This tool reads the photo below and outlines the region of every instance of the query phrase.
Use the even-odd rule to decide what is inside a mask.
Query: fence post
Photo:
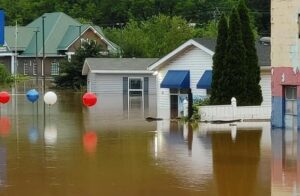
[[[232,97],[231,100],[232,111],[234,112],[232,112],[233,116],[233,120],[235,120],[236,112],[237,105],[236,100],[236,98],[234,97]]]

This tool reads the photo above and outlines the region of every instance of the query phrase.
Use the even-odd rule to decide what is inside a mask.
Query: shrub
[[[13,81],[13,79],[11,75],[7,69],[6,68],[4,64],[0,64],[0,83],[8,83]]]

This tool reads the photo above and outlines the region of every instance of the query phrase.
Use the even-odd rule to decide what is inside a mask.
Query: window
[[[143,89],[142,84],[142,79],[140,78],[129,78],[129,90],[141,90]]]
[[[296,115],[297,115],[297,87],[295,86],[286,86],[285,89],[285,114]]]
[[[29,71],[29,66],[27,61],[24,61],[23,66],[23,73],[24,75],[28,75]]]
[[[33,64],[33,75],[37,75],[37,63],[34,59]]]
[[[59,63],[55,61],[51,63],[51,75],[59,75]]]
[[[85,42],[86,43],[90,44],[90,41],[87,37],[86,39],[82,38],[80,40],[82,46]]]

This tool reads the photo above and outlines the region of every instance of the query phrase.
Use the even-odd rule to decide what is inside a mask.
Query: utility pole
[[[35,33],[35,40],[36,52],[35,50],[36,54],[36,58],[35,56],[36,60],[36,85],[38,89],[38,41],[37,37],[39,30],[38,29],[34,31]]]
[[[45,54],[45,26],[44,28],[45,24],[44,25],[46,16],[42,16],[42,31],[43,47],[43,55],[42,64],[42,68],[43,84],[43,90],[45,93],[45,72],[44,68]]]
[[[79,26],[75,26],[79,28],[79,34],[78,39],[80,43],[80,48],[82,46],[81,43],[81,29],[82,25],[77,25]]]
[[[46,16],[42,16],[42,36],[43,44],[42,42],[43,46],[43,53],[42,64],[42,68],[43,84],[43,92],[45,95],[45,79],[44,68],[45,52],[45,33],[44,24]],[[45,119],[45,115],[46,105],[44,101],[43,107],[44,121],[44,129],[46,124]]]

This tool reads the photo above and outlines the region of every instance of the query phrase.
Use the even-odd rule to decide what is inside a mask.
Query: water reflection
[[[269,132],[263,134],[264,129],[268,129],[269,123],[260,123],[240,124],[232,126],[228,125],[221,125],[201,124],[199,128],[194,128],[189,124],[185,124],[178,122],[172,122],[162,121],[157,123],[157,140],[154,136],[154,144],[158,144],[154,148],[155,156],[159,164],[169,171],[186,187],[200,191],[205,195],[223,195],[227,196],[236,195],[270,195],[270,174],[269,170],[270,166],[269,156],[266,156],[270,147]],[[264,154],[262,159],[262,153]]]
[[[28,131],[28,136],[30,143],[34,144],[38,141],[39,135],[37,128],[32,127],[32,129],[31,127]]]
[[[89,131],[85,133],[84,132],[83,141],[85,151],[89,154],[94,154],[96,152],[97,142],[98,141],[96,132],[93,131]]]
[[[286,121],[287,129],[273,129],[272,132],[272,195],[300,195],[300,142],[300,135],[297,129],[297,116],[292,116],[284,118],[290,120]]]
[[[261,130],[251,131],[244,130],[242,131],[238,131],[235,140],[231,139],[231,132],[214,132],[210,133],[212,139],[213,163],[214,175],[217,185],[218,194],[226,196],[237,195],[250,195],[248,196],[257,195],[256,191],[260,189],[258,182],[258,170],[260,159],[260,148]],[[263,195],[262,193],[259,195]]]
[[[4,116],[0,116],[0,136],[3,137],[8,137],[10,133],[11,129],[11,122],[9,117]]]
[[[5,187],[7,179],[7,152],[6,148],[2,146],[1,148],[0,146],[0,188],[1,188]]]
[[[46,124],[44,134],[45,144],[48,146],[52,146],[56,144],[57,140],[57,129],[55,124]]]
[[[268,123],[243,123],[237,124],[235,138],[230,125],[217,125],[202,123],[196,126],[186,123],[165,121],[151,122],[146,122],[143,115],[156,113],[155,97],[149,96],[148,101],[131,100],[131,107],[129,116],[124,115],[123,98],[115,95],[99,95],[99,101],[95,107],[88,109],[82,106],[81,101],[82,94],[65,91],[57,93],[59,97],[57,104],[52,107],[50,113],[47,109],[44,125],[43,106],[39,101],[39,113],[33,112],[33,107],[23,95],[16,96],[11,104],[7,106],[8,116],[11,120],[10,137],[0,139],[0,181],[5,181],[5,188],[0,190],[0,195],[130,195],[134,196],[145,195],[201,195],[210,196],[231,194],[236,195],[270,195],[271,180],[270,176],[271,156],[270,128]],[[20,94],[24,93],[29,88],[17,86],[14,91]],[[145,111],[135,111],[144,106]],[[87,158],[86,154],[92,154],[92,158]],[[243,188],[247,193],[241,192]]]

